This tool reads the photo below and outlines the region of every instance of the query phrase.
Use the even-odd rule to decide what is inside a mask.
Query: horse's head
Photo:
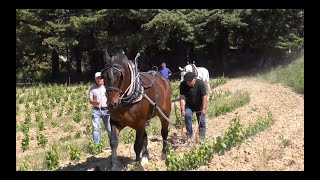
[[[192,72],[192,66],[189,64],[187,65],[183,68],[179,67],[180,72],[181,71],[180,75],[181,77],[180,82],[184,81],[183,80],[184,75],[188,72]]]
[[[123,90],[125,75],[125,63],[124,61],[128,60],[124,53],[118,53],[110,57],[106,49],[106,67],[101,72],[101,76],[104,80],[104,84],[106,88],[107,96],[107,102],[108,106],[110,109],[114,109],[120,104],[121,98],[122,93],[124,93]]]

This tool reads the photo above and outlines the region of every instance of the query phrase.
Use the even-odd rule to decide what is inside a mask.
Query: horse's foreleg
[[[116,124],[112,124],[111,129],[111,135],[110,144],[112,151],[112,170],[119,170],[120,166],[119,162],[117,158],[117,149],[119,141],[119,133],[121,129],[116,126]]]
[[[142,148],[143,142],[144,132],[144,128],[140,128],[142,129],[137,129],[136,132],[136,137],[134,145],[134,150],[136,154],[136,162],[139,162],[140,160],[140,156]]]
[[[142,143],[143,143],[142,150],[142,157],[141,161],[142,165],[144,163],[148,163],[149,154],[147,148],[148,142],[148,138],[146,132],[144,132]]]

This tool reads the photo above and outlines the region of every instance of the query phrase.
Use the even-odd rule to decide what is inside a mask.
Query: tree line
[[[304,9],[298,9],[156,9],[16,9],[16,76],[18,82],[30,82],[47,81],[54,82],[65,81],[67,77],[72,77],[73,81],[91,79],[93,73],[104,68],[104,54],[106,47],[111,54],[122,50],[132,61],[138,52],[141,54],[139,61],[139,67],[141,71],[149,71],[153,65],[159,66],[163,60],[174,72],[178,70],[178,66],[183,66],[190,62],[195,61],[198,66],[204,66],[209,69],[212,75],[221,75],[229,70],[252,63],[260,67],[265,66],[271,66],[281,59],[295,56],[304,49]]]

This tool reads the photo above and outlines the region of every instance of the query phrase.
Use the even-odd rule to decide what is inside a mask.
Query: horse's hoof
[[[120,165],[117,161],[117,163],[113,163],[111,170],[112,171],[121,171]]]
[[[142,157],[141,161],[141,165],[143,165],[148,163],[148,158],[146,157]]]
[[[121,169],[117,166],[113,166],[111,170],[112,171],[120,171]]]

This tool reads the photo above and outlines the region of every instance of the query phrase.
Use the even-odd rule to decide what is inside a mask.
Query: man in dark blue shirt
[[[160,73],[167,79],[169,79],[169,77],[171,74],[170,68],[169,70],[166,66],[166,63],[164,62],[162,62],[161,66],[163,67],[160,69]]]

